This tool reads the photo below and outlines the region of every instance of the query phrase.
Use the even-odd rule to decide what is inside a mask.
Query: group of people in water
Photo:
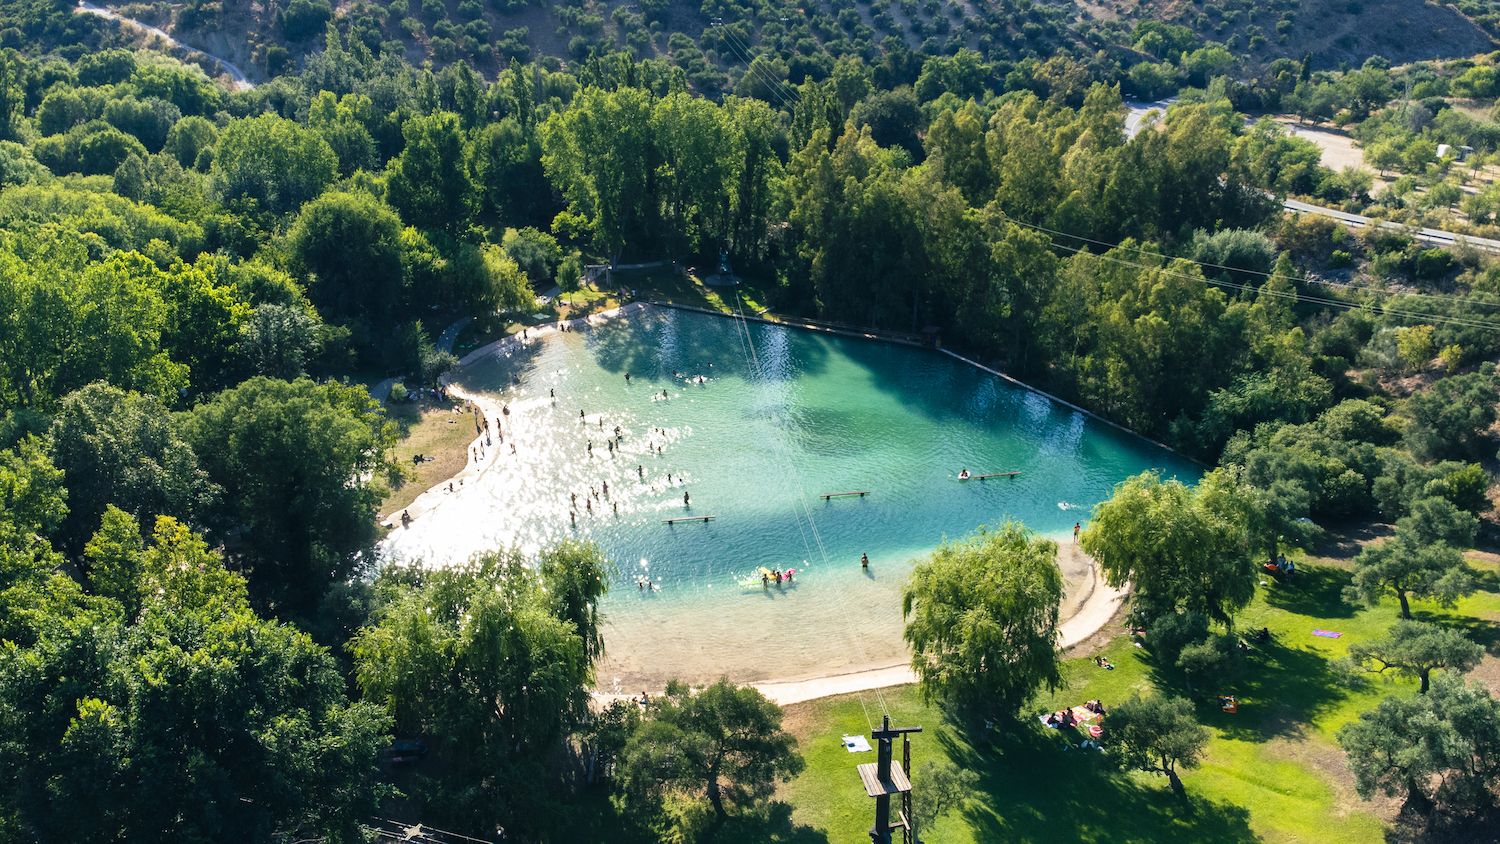
[[[779,585],[792,582],[796,570],[790,568],[784,571],[778,568],[767,571],[764,567],[761,571],[761,577],[763,586],[768,586],[773,583]]]

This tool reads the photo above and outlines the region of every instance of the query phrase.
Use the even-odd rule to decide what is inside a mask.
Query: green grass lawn
[[[949,724],[910,687],[811,702],[787,708],[787,726],[798,736],[808,768],[777,795],[795,808],[788,828],[812,840],[861,841],[873,814],[853,768],[873,756],[845,752],[839,736],[867,732],[884,708],[899,725],[921,724],[927,729],[913,741],[913,767],[919,772],[923,762],[946,758],[981,775],[980,788],[968,810],[946,817],[923,838],[935,842],[1004,841],[1380,841],[1391,804],[1359,801],[1334,738],[1337,729],[1374,705],[1385,694],[1413,694],[1415,683],[1375,678],[1362,687],[1351,687],[1332,669],[1331,661],[1345,655],[1350,644],[1381,635],[1398,616],[1394,599],[1373,608],[1345,603],[1341,593],[1349,578],[1346,558],[1307,560],[1293,585],[1268,581],[1239,620],[1242,629],[1270,628],[1273,639],[1252,652],[1244,678],[1228,687],[1198,690],[1199,717],[1214,735],[1202,765],[1183,776],[1191,805],[1184,806],[1169,793],[1164,777],[1115,771],[1100,754],[1066,747],[1063,734],[1031,724],[976,738]],[[1108,706],[1162,680],[1144,652],[1122,634],[1102,651],[1118,668],[1110,672],[1095,666],[1090,657],[1067,662],[1062,688],[1038,701],[1032,711],[1039,712],[1098,698]],[[1495,653],[1500,619],[1500,592],[1494,563],[1476,562],[1482,589],[1450,611],[1419,604],[1418,616],[1463,627]],[[1241,704],[1237,715],[1220,712],[1214,695],[1235,693]],[[1312,636],[1316,627],[1341,632],[1339,640]],[[735,840],[788,840],[770,835],[745,838]]]

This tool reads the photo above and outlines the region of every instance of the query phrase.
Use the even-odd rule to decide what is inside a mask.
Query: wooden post
[[[857,769],[868,795],[875,799],[875,823],[869,834],[873,844],[892,844],[891,830],[897,827],[903,829],[903,844],[910,844],[909,803],[910,782],[902,764],[893,762],[891,741],[897,736],[922,731],[921,726],[892,728],[887,714],[883,719],[882,728],[871,732],[871,737],[877,740],[877,762],[858,765]],[[892,824],[890,798],[892,794],[903,794],[900,822]],[[909,760],[909,746],[904,750],[903,757]]]
[[[912,791],[908,790],[902,794],[902,803],[901,812],[904,823],[903,836],[903,844],[917,844],[919,833],[912,809]],[[911,748],[909,736],[903,735],[903,752],[902,767],[910,776],[911,769]]]

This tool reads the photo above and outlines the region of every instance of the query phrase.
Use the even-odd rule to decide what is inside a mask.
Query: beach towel
[[[1322,629],[1316,629],[1312,631],[1314,636],[1336,639],[1341,637],[1343,633]]]
[[[847,751],[851,753],[868,752],[872,749],[866,737],[860,735],[856,736],[844,735],[842,738],[842,742]]]
[[[1098,714],[1086,708],[1085,706],[1080,705],[1072,707],[1072,710],[1075,720],[1081,723],[1090,723],[1101,718]]]
[[[1049,729],[1060,729],[1060,725],[1049,723],[1048,719],[1052,713],[1044,713],[1037,716],[1040,723]]]

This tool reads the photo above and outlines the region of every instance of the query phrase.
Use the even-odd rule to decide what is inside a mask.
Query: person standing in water
[[[690,497],[689,495],[685,490],[683,498],[683,504],[685,508],[690,507]]]
[[[862,553],[860,562],[861,564],[861,568],[865,570],[869,569],[869,559],[867,553]]]
[[[1081,527],[1081,522],[1075,522],[1075,525],[1073,527],[1073,536],[1074,544],[1077,544],[1080,535]]]

